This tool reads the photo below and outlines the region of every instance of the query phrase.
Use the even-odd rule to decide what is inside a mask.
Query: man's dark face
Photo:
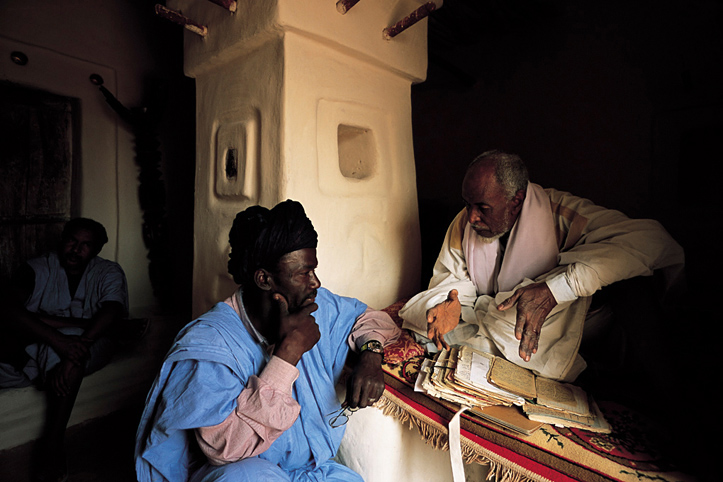
[[[289,313],[294,312],[305,306],[314,303],[317,291],[321,284],[315,273],[318,262],[316,255],[316,249],[306,248],[285,254],[279,261],[276,269],[271,275],[272,291],[282,294],[287,301]]]
[[[63,238],[60,250],[60,263],[67,272],[71,274],[82,274],[90,260],[97,254],[97,249],[95,237],[91,231],[84,229],[77,229],[76,231],[70,232],[67,236]]]
[[[462,188],[462,196],[467,211],[468,221],[479,236],[490,241],[496,239],[510,230],[517,218],[521,205],[516,201],[510,200],[497,180],[492,166],[473,166],[465,175]]]

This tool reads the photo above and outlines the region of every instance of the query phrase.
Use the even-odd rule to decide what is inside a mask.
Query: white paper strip
[[[450,457],[454,482],[465,482],[465,478],[464,465],[462,457],[461,448],[460,419],[462,413],[470,408],[468,407],[462,406],[460,410],[454,415],[448,426],[448,438],[450,454]]]

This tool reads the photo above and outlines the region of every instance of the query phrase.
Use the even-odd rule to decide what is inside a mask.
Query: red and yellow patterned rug
[[[467,413],[462,414],[461,425],[462,455],[466,462],[489,465],[498,482],[549,481],[559,482],[570,481],[594,482],[599,481],[639,482],[644,481],[675,482],[696,481],[694,477],[679,471],[667,461],[665,456],[655,448],[658,441],[657,428],[649,424],[638,414],[616,403],[599,401],[600,408],[613,429],[611,434],[598,434],[582,430],[557,427],[545,424],[531,435],[517,434]],[[447,450],[447,425],[460,407],[456,404],[415,392],[413,388],[423,357],[423,349],[405,332],[399,341],[385,349],[385,394],[376,405],[386,413],[417,429],[424,440],[436,448]],[[385,309],[400,324],[397,312],[404,304],[403,300]]]

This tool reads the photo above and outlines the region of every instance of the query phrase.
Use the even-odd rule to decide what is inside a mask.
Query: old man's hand
[[[528,285],[519,289],[510,297],[497,306],[497,310],[504,311],[517,304],[515,335],[516,339],[520,341],[519,355],[524,361],[529,361],[532,355],[537,352],[541,330],[547,316],[557,303],[546,283],[542,282]]]
[[[435,343],[438,349],[449,349],[449,346],[444,339],[444,335],[454,329],[459,323],[461,312],[461,305],[458,298],[458,291],[454,289],[450,291],[446,300],[427,311],[427,320],[428,324],[427,337]]]

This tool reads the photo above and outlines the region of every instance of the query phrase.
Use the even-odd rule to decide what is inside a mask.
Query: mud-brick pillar
[[[236,212],[256,203],[269,207],[288,198],[301,201],[319,234],[319,276],[323,285],[337,293],[358,298],[378,309],[418,290],[420,257],[419,226],[412,138],[410,86],[426,76],[426,19],[389,40],[381,32],[425,3],[421,1],[362,0],[342,16],[333,0],[240,0],[234,13],[207,0],[169,0],[168,6],[208,28],[205,38],[189,31],[184,34],[185,72],[197,81],[197,158],[195,192],[193,309],[196,316],[231,293],[235,285],[227,273],[228,233]]]

